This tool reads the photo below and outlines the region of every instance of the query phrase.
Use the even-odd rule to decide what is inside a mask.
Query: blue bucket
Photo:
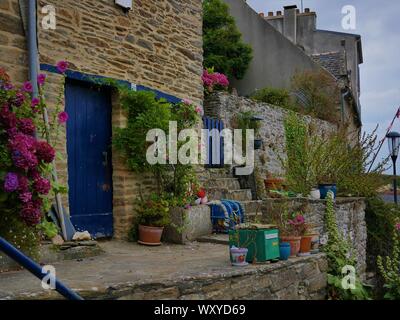
[[[334,195],[334,198],[336,198],[337,194],[337,188],[336,184],[321,184],[318,186],[319,188],[321,196],[321,199],[326,199],[329,191],[332,191]]]
[[[290,243],[285,243],[287,242],[280,244],[280,259],[285,261],[288,260],[291,254],[291,248]]]

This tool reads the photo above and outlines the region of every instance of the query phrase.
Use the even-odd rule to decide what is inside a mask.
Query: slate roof
[[[346,62],[346,58],[344,52],[326,52],[328,53],[323,53],[311,55],[312,59],[323,67],[327,70],[338,80],[343,80],[343,77],[347,77]]]

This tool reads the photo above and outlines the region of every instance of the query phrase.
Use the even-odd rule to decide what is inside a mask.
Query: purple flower
[[[192,105],[192,102],[191,101],[187,99],[183,99],[182,102],[187,105]]]
[[[23,86],[23,90],[26,92],[30,92],[29,93],[33,92],[33,84],[32,86],[31,82],[27,81],[28,82],[25,82]]]
[[[17,190],[19,185],[18,182],[18,178],[17,174],[11,172],[6,175],[4,183],[4,190],[9,193],[13,192]]]
[[[395,227],[397,231],[400,231],[400,223],[399,223],[398,224],[397,223]]]
[[[64,111],[65,112],[60,112],[58,115],[58,120],[60,124],[64,124],[68,121],[69,117],[68,113]]]
[[[15,89],[14,88],[14,86],[12,84],[8,83],[6,85],[5,83],[4,89],[7,91]]]
[[[44,74],[39,74],[37,78],[37,81],[40,86],[44,85],[44,84],[46,80],[46,75]]]
[[[69,65],[68,62],[64,61],[59,61],[57,64],[57,70],[61,73],[65,73],[67,70]]]

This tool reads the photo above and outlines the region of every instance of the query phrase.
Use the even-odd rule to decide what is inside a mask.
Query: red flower
[[[19,119],[17,122],[17,126],[20,131],[25,134],[32,136],[34,135],[36,129],[32,119],[26,118],[22,119]]]
[[[38,160],[42,161],[46,163],[50,163],[54,160],[55,156],[55,151],[53,147],[49,145],[46,141],[37,141],[35,145],[36,149],[36,155],[38,159]]]
[[[206,191],[204,189],[200,189],[197,194],[198,197],[202,199],[206,197]]]

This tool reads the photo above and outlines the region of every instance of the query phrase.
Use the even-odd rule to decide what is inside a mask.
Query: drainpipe
[[[29,77],[33,86],[33,97],[37,98],[39,94],[38,89],[37,77],[38,75],[38,56],[37,33],[37,28],[36,5],[36,0],[28,0],[28,25],[27,36],[28,44],[29,66]]]
[[[38,52],[37,31],[37,0],[28,0],[28,22],[27,39],[28,45],[29,67],[29,77],[31,82],[33,86],[33,97],[36,98],[39,96],[38,82],[37,81],[39,66]],[[55,198],[62,234],[65,241],[69,240],[67,235],[65,223],[65,218],[63,210],[61,195],[56,193],[56,200]],[[53,178],[53,181],[57,182],[58,180],[55,164],[53,161],[53,170],[52,174]],[[49,122],[47,110],[45,107],[44,112],[44,123],[48,128]],[[47,137],[48,142],[50,137]]]
[[[342,122],[344,122],[345,118],[345,109],[344,111],[345,102],[346,98],[350,95],[350,90],[347,88],[342,90],[341,99],[341,114]]]

